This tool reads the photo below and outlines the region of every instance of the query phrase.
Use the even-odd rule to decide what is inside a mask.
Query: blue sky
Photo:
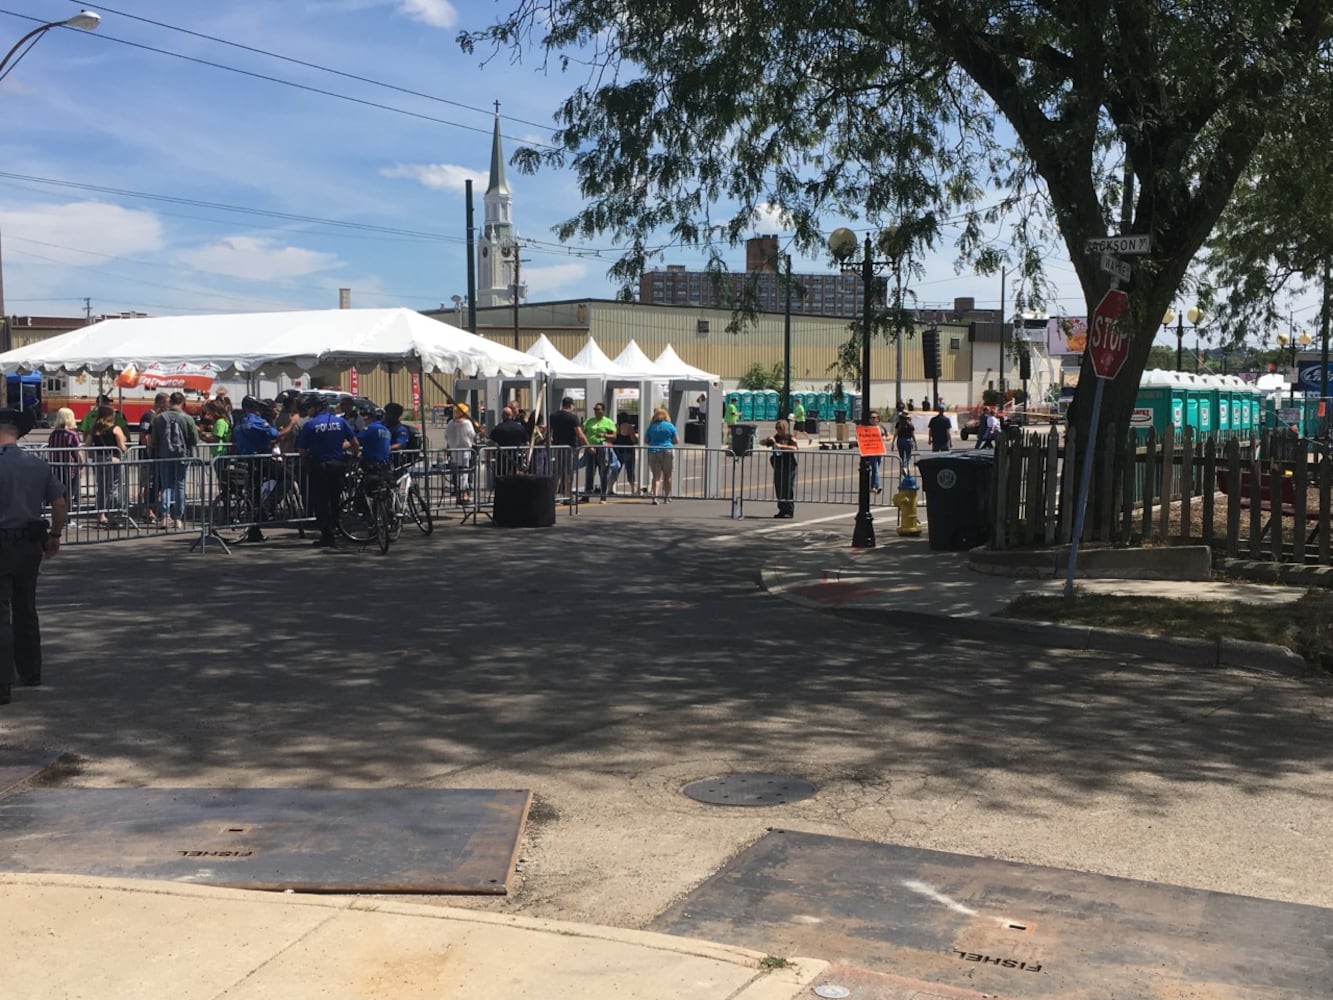
[[[155,314],[336,307],[339,288],[350,287],[353,306],[432,308],[466,293],[463,180],[473,177],[479,225],[488,168],[494,101],[500,101],[507,153],[523,142],[549,140],[552,113],[575,82],[535,64],[461,53],[455,40],[459,30],[481,28],[504,4],[439,0],[229,0],[221,3],[122,0],[105,9],[96,32],[54,28],[0,83],[0,116],[7,141],[0,191],[6,309],[11,314],[78,315],[88,298],[93,314],[135,310]],[[615,255],[609,241],[560,249],[550,230],[579,204],[575,179],[569,171],[522,175],[508,170],[519,236],[546,244],[525,249],[523,274],[532,301],[613,296],[606,273]],[[954,273],[950,254],[927,261],[927,275],[914,285],[921,305],[944,305],[969,295],[981,306],[999,306],[1000,279]],[[62,0],[0,0],[0,51],[39,23],[71,17],[80,7]],[[163,23],[441,98],[434,101],[272,58],[133,18]],[[1082,314],[1082,297],[1068,260],[1050,260],[1049,271],[1060,290],[1050,310]],[[388,110],[217,68],[206,61],[396,109]],[[829,261],[796,259],[796,271],[826,271]],[[675,251],[660,263],[698,264],[695,255]],[[744,248],[737,248],[732,265],[744,268]],[[759,223],[756,232],[781,231],[775,223]],[[167,50],[195,62],[135,46]]]

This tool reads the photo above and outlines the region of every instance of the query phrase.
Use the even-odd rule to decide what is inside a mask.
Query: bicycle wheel
[[[414,481],[410,486],[407,496],[407,506],[408,512],[424,535],[430,535],[434,529],[433,517],[428,505],[418,489]]]
[[[382,494],[371,500],[371,507],[375,540],[382,554],[386,554],[393,539],[391,532],[391,524],[393,516],[389,496]]]
[[[371,500],[360,489],[345,495],[340,506],[337,528],[339,533],[349,541],[364,544],[373,540],[376,535]]]
[[[397,541],[401,534],[405,516],[405,505],[402,495],[395,489],[390,489],[384,498],[388,517],[389,536],[391,541]]]

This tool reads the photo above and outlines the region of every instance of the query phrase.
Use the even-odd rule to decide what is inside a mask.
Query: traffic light
[[[939,346],[939,332],[937,328],[931,327],[924,330],[922,334],[922,346],[924,358],[924,376],[928,379],[937,379],[941,376]]]

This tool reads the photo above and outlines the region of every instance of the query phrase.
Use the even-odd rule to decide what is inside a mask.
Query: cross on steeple
[[[498,117],[500,108],[500,103],[497,99],[494,103],[495,109],[495,113]]]

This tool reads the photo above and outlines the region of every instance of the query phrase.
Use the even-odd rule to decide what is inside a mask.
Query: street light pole
[[[1183,371],[1183,337],[1185,328],[1184,321],[1187,317],[1190,321],[1190,329],[1196,330],[1196,374],[1199,369],[1198,357],[1197,326],[1198,321],[1202,315],[1202,311],[1197,307],[1192,307],[1177,314],[1169,307],[1163,317],[1162,324],[1165,328],[1169,329],[1172,322],[1176,322],[1176,337],[1177,341],[1176,362],[1176,371]]]
[[[786,276],[784,322],[783,387],[781,401],[781,412],[783,419],[790,420],[792,412],[791,399],[791,330],[792,308],[792,259],[790,254],[786,254]],[[796,433],[793,427],[792,434]]]
[[[95,30],[100,23],[100,15],[91,11],[84,10],[67,19],[45,23],[27,33],[17,41],[0,61],[0,79],[3,75],[13,58],[15,66],[22,56],[14,59],[16,53],[29,41],[35,41],[46,32],[55,27],[70,27],[85,30]]]
[[[848,228],[839,228],[829,236],[827,245],[844,273],[859,273],[863,284],[863,302],[861,356],[861,424],[872,427],[870,399],[871,385],[871,343],[873,323],[873,297],[876,271],[885,266],[898,267],[902,252],[902,232],[897,229],[886,229],[881,235],[881,246],[891,257],[891,261],[876,261],[869,234],[865,238],[860,262],[851,260],[857,249],[856,235]],[[858,505],[852,541],[852,548],[870,548],[876,545],[873,521],[870,506],[870,460],[862,454],[859,468]]]

